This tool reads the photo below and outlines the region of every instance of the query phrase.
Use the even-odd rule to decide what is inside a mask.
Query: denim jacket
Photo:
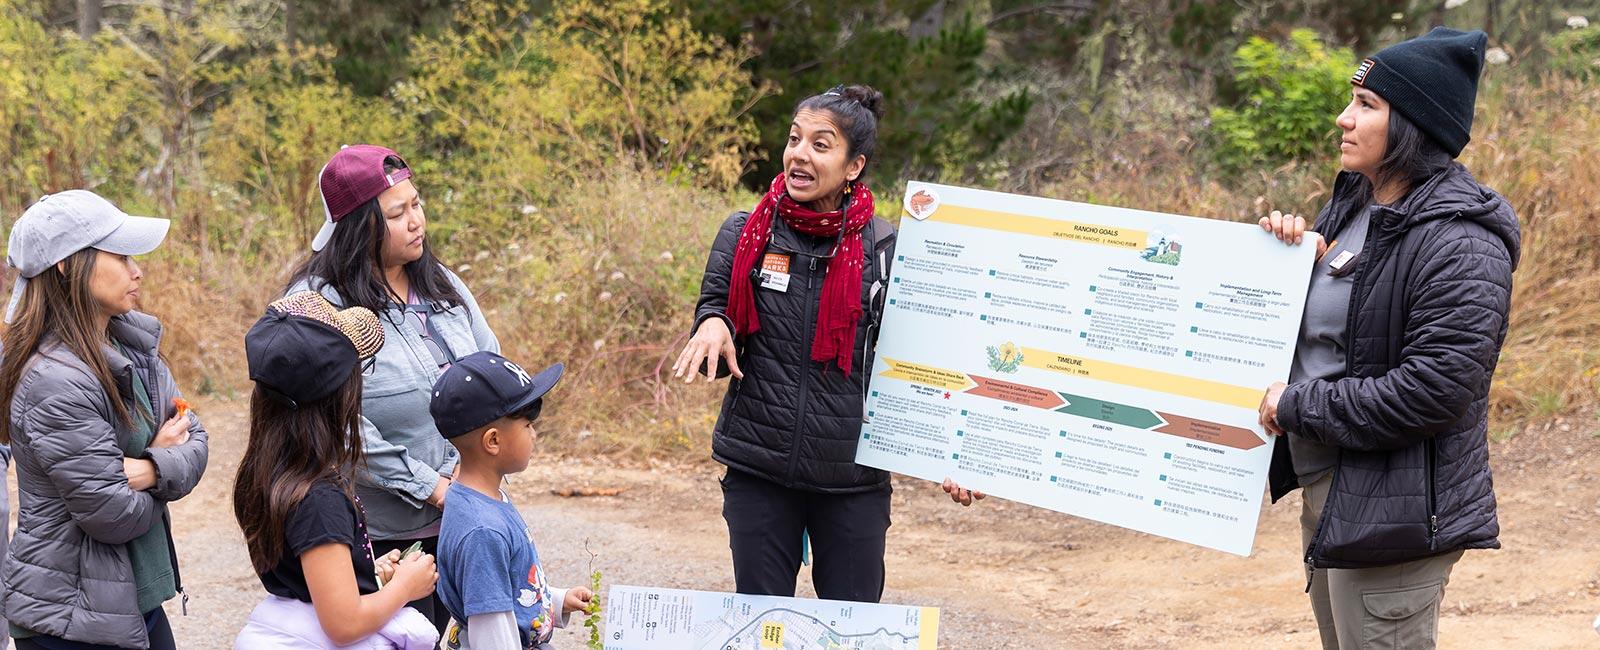
[[[371,537],[376,540],[414,539],[436,535],[441,511],[425,503],[441,477],[453,473],[460,454],[437,431],[429,411],[433,384],[441,373],[420,334],[404,316],[402,308],[393,304],[379,315],[386,341],[376,356],[374,367],[364,377],[361,427],[367,466],[356,489],[365,511]],[[457,276],[446,269],[446,274],[465,304],[431,314],[429,321],[457,358],[479,351],[500,352],[499,343],[470,291]],[[316,289],[333,304],[342,306],[345,300],[320,277],[293,284],[288,293]]]

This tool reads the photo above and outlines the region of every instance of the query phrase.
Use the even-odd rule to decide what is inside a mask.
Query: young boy
[[[551,589],[525,522],[500,486],[503,477],[528,468],[536,434],[533,423],[542,408],[542,398],[560,379],[564,367],[558,363],[533,376],[509,360],[491,352],[478,352],[462,358],[448,369],[436,383],[430,409],[438,431],[460,451],[459,475],[446,495],[437,553],[439,597],[456,621],[446,633],[447,648],[489,650],[512,648],[547,649],[555,627],[563,626],[571,611],[586,609],[593,595],[587,588]]]

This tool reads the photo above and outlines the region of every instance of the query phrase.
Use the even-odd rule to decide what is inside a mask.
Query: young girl
[[[433,648],[439,635],[426,617],[404,606],[409,601],[432,595],[437,576],[431,554],[373,556],[362,505],[352,486],[363,459],[359,425],[363,367],[383,345],[383,332],[373,312],[359,307],[339,311],[314,292],[299,292],[273,303],[245,337],[248,368],[256,387],[251,399],[250,438],[235,484],[234,506],[254,567],[270,596],[254,609],[234,648]]]

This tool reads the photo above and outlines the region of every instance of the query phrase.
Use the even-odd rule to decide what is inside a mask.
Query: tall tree
[[[875,3],[842,3],[823,8],[787,0],[680,0],[690,9],[697,27],[735,42],[748,37],[759,54],[746,65],[757,82],[775,82],[781,92],[757,104],[752,111],[768,154],[744,179],[748,187],[761,188],[781,167],[781,148],[794,106],[806,97],[841,83],[869,84],[885,94],[886,114],[879,138],[875,177],[880,186],[912,178],[936,180],[971,177],[996,147],[1019,128],[1031,102],[1026,92],[986,87],[992,69],[983,61],[989,35],[985,25],[974,19],[975,3],[946,0],[891,0]]]
[[[339,53],[332,63],[337,78],[360,94],[370,96],[380,95],[412,72],[413,64],[408,55],[408,43],[413,37],[436,33],[449,25],[457,4],[448,0],[284,0],[293,10],[292,36],[305,44],[332,46]]]
[[[90,39],[100,30],[103,4],[101,0],[78,0],[79,9],[78,14],[78,34],[85,40]]]

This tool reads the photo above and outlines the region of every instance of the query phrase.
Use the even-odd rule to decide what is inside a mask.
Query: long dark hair
[[[1356,182],[1355,190],[1358,200],[1353,203],[1352,209],[1365,209],[1374,199],[1377,188],[1395,185],[1403,187],[1402,198],[1425,181],[1450,166],[1454,159],[1438,144],[1401,113],[1391,107],[1387,132],[1386,150],[1376,173],[1377,185],[1362,174]]]
[[[363,376],[355,369],[340,390],[318,402],[294,408],[268,394],[259,384],[251,396],[249,440],[236,477],[233,494],[235,516],[244,534],[252,564],[257,573],[269,572],[285,554],[285,525],[290,514],[317,481],[335,480],[353,500],[354,473],[365,460],[359,431]]]
[[[285,290],[302,281],[319,280],[333,287],[344,302],[343,307],[362,306],[381,316],[385,315],[392,290],[381,270],[381,254],[389,233],[381,206],[375,197],[341,219],[328,243],[321,251],[313,252],[294,272]],[[464,300],[451,282],[442,263],[434,254],[428,239],[424,237],[422,257],[403,266],[412,290],[418,297],[447,309],[464,306]],[[385,161],[385,171],[390,172],[403,166],[399,159],[391,157]]]
[[[858,153],[866,158],[867,164],[862,171],[863,176],[875,156],[877,126],[884,113],[883,94],[870,86],[862,85],[840,86],[802,100],[796,107],[795,112],[806,110],[826,112],[843,132],[847,145],[847,160],[853,160]]]
[[[45,336],[54,333],[87,367],[110,399],[114,415],[121,424],[132,424],[132,417],[101,348],[108,335],[105,331],[94,331],[100,306],[91,294],[90,283],[99,255],[98,249],[86,248],[70,255],[59,265],[52,265],[27,283],[19,302],[15,319],[3,334],[3,348],[6,353],[0,359],[0,404],[10,404],[25,369]],[[0,416],[0,444],[11,443],[11,418]]]

